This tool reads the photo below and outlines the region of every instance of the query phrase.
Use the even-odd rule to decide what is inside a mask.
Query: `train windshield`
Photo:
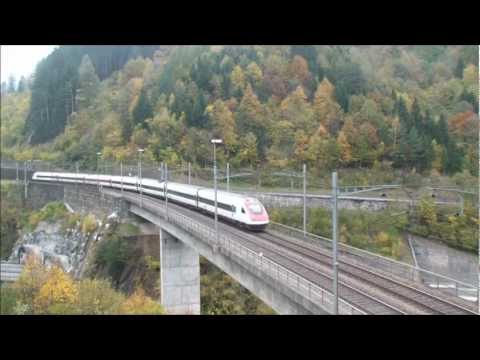
[[[255,199],[247,199],[246,201],[246,205],[250,212],[254,213],[255,214],[261,214],[263,211],[263,207],[259,201]]]

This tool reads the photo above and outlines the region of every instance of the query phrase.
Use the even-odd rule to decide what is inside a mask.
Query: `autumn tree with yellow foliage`
[[[134,293],[123,302],[119,307],[118,314],[139,315],[161,315],[165,313],[161,305],[154,301],[146,295],[144,289],[137,289]]]
[[[328,130],[337,130],[343,114],[340,105],[335,100],[335,88],[327,78],[324,78],[319,84],[315,93],[313,103],[313,108],[315,112],[315,115],[319,122],[325,126]]]
[[[42,264],[40,259],[34,256],[29,256],[26,261],[24,268],[20,276],[12,286],[16,298],[14,312],[24,314],[57,314],[61,315],[76,314],[92,315],[105,314],[152,314],[157,315],[165,313],[163,307],[145,294],[144,290],[139,288],[131,296],[126,296],[112,288],[111,283],[104,279],[84,279],[77,281],[73,280],[69,274],[65,273],[61,267],[55,264],[49,267]]]
[[[337,140],[341,157],[341,161],[344,166],[348,166],[353,159],[352,151],[352,147],[348,141],[344,131],[340,131]]]
[[[436,206],[433,200],[425,197],[421,199],[418,205],[418,208],[420,224],[431,226],[437,223],[437,213]]]
[[[207,107],[206,111],[210,118],[214,126],[214,136],[223,139],[224,144],[225,144],[224,148],[227,156],[230,154],[234,153],[238,144],[238,140],[235,120],[233,114],[229,108],[227,107],[226,103],[220,100],[218,100],[211,105]]]
[[[246,76],[252,86],[257,87],[260,85],[263,78],[263,74],[261,69],[257,64],[256,62],[251,62],[247,67],[245,73]]]
[[[34,300],[37,294],[47,280],[48,276],[48,272],[41,262],[39,258],[35,256],[29,256],[26,260],[22,272],[17,280],[14,284],[13,287],[18,290],[20,296],[18,300],[21,303],[28,305],[29,311],[34,312]]]
[[[48,270],[47,277],[34,299],[34,308],[36,313],[50,313],[52,308],[57,309],[68,310],[72,311],[77,300],[78,294],[77,286],[69,276],[58,266],[54,265]]]
[[[317,131],[310,139],[306,153],[306,158],[308,159],[307,164],[316,171],[321,171],[325,169],[331,170],[336,168],[338,165],[340,154],[339,148],[335,138],[329,135],[325,136],[321,136],[321,132]]]
[[[314,113],[311,104],[307,101],[307,97],[301,85],[299,86],[283,100],[280,105],[280,115],[284,121],[289,121],[298,129],[302,129],[309,133],[311,133],[318,127],[314,120]]]
[[[82,279],[78,284],[78,293],[77,300],[75,305],[76,313],[80,314],[91,315],[114,314],[126,298],[124,295],[114,290],[109,281],[102,279]]]
[[[258,157],[264,160],[265,154],[265,150],[268,138],[268,134],[272,122],[264,105],[260,102],[249,83],[239,104],[235,116],[238,132],[246,134],[252,134],[255,138],[256,152]],[[246,150],[242,147],[248,143],[241,141],[242,151]],[[250,141],[254,139],[250,135]]]
[[[238,65],[236,65],[232,71],[231,76],[232,85],[234,92],[235,92],[239,94],[244,91],[246,81],[244,72],[243,72],[242,68]]]

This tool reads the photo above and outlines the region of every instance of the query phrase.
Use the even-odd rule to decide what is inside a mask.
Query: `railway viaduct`
[[[333,310],[332,279],[328,256],[330,244],[328,239],[309,234],[303,239],[301,231],[275,224],[264,235],[248,233],[220,222],[218,242],[215,235],[212,218],[174,204],[136,194],[114,190],[100,189],[90,185],[65,185],[41,184],[30,180],[32,173],[25,173],[27,190],[25,192],[26,198],[40,205],[44,202],[61,199],[75,211],[95,209],[99,211],[117,212],[122,215],[134,214],[158,226],[159,230],[161,274],[161,302],[170,314],[200,314],[200,280],[199,255],[203,256],[232,277],[280,314],[331,314]],[[340,249],[341,271],[339,277],[339,314],[434,314],[438,313],[455,314],[471,314],[478,311],[477,304],[462,299],[460,295],[466,291],[472,293],[478,290],[473,286],[363,251],[342,245]],[[16,171],[2,165],[2,179],[16,179]],[[437,289],[427,286],[436,283]],[[22,172],[20,179],[24,179]]]

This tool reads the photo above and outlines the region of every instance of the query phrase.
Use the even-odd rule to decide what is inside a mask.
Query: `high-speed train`
[[[214,198],[215,194],[214,189],[172,182],[164,182],[149,178],[138,179],[138,177],[120,176],[57,172],[35,172],[32,179],[36,181],[87,184],[101,186],[107,188],[123,189],[125,191],[141,193],[157,198],[165,199],[166,192],[168,200],[209,214],[214,214],[215,208]],[[269,216],[264,207],[258,199],[238,194],[222,191],[217,191],[217,213],[220,218],[253,231],[263,231],[269,223]]]

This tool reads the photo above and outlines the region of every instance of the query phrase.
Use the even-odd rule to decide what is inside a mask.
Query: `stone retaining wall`
[[[64,189],[63,185],[41,183],[29,182],[27,186],[27,194],[26,205],[31,208],[36,209],[41,208],[50,202],[57,201],[63,201],[64,195]],[[24,191],[24,186],[19,187]],[[21,195],[24,196],[24,194]]]
[[[97,186],[91,185],[79,185],[78,187],[75,185],[63,185],[65,189],[64,202],[71,206],[74,211],[83,212],[90,212],[98,216],[109,215],[115,213],[120,217],[125,217],[128,213],[128,209],[125,202],[120,197],[116,197],[112,195],[101,192]]]
[[[338,199],[338,209],[357,209],[372,211],[381,211],[393,205],[398,208],[408,208],[408,202],[401,202],[385,199],[378,199],[374,198],[370,199],[366,198],[359,198],[355,199]],[[303,206],[303,196],[295,195],[287,195],[260,193],[251,193],[251,195],[257,198],[268,208],[275,208]],[[331,209],[331,199],[326,196],[307,196],[307,208],[322,208]]]

